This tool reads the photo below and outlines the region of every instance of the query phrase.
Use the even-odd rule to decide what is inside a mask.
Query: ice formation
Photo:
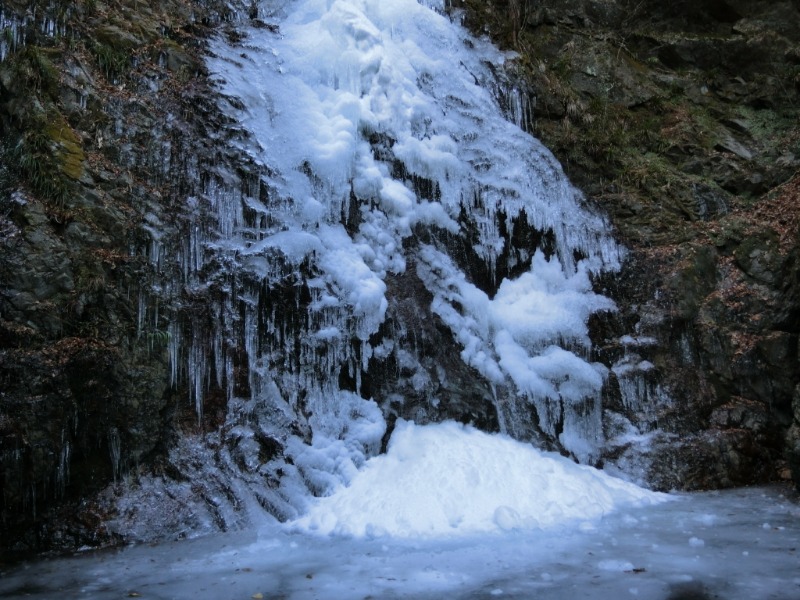
[[[5,61],[9,54],[27,44],[26,30],[31,27],[36,27],[40,33],[48,37],[63,36],[69,34],[67,24],[71,7],[67,7],[59,16],[54,18],[47,9],[43,10],[39,7],[35,6],[20,18],[6,12],[3,6],[0,6],[0,48],[0,62]]]
[[[322,320],[313,335],[317,348],[333,346],[359,370],[341,339],[353,336],[362,341],[361,358],[370,354],[369,337],[378,330],[387,309],[385,274],[403,272],[409,259],[416,261],[418,273],[434,297],[434,309],[464,347],[462,358],[496,385],[508,380],[536,405],[544,432],[557,436],[555,413],[598,395],[605,371],[587,360],[587,318],[593,311],[614,309],[610,301],[591,292],[590,273],[617,267],[618,252],[602,219],[585,208],[548,151],[511,121],[498,107],[493,65],[502,65],[506,57],[486,42],[475,40],[430,5],[410,0],[376,2],[340,0],[333,2],[298,1],[288,6],[278,34],[267,29],[252,29],[243,48],[219,44],[211,66],[219,76],[223,91],[244,101],[245,114],[235,113],[256,143],[245,149],[274,172],[271,205],[253,205],[276,224],[258,232],[259,240],[238,240],[260,276],[273,277],[276,261],[263,258],[267,251],[279,252],[296,267],[310,259],[318,270],[312,309]],[[523,248],[531,268],[516,278],[501,280],[494,299],[476,287],[441,245],[422,244],[414,257],[404,248],[420,224],[460,236],[468,224],[477,227],[477,254],[493,268],[508,242],[500,232],[500,215],[507,219],[525,218],[534,229],[552,234],[553,249]],[[588,459],[596,442],[567,432],[560,441],[579,457]],[[343,215],[356,215],[350,224]]]
[[[586,320],[593,312],[613,310],[613,302],[592,291],[592,275],[619,267],[619,251],[603,218],[588,207],[549,151],[524,130],[532,107],[509,77],[507,67],[514,57],[467,33],[441,2],[409,0],[262,0],[255,21],[241,16],[238,36],[213,40],[208,67],[224,98],[222,108],[231,119],[230,139],[250,161],[251,178],[198,164],[199,192],[188,199],[178,226],[168,225],[156,209],[147,215],[150,260],[159,272],[178,274],[153,286],[158,295],[179,294],[184,310],[161,314],[158,303],[142,300],[141,330],[154,329],[166,317],[174,384],[185,385],[200,417],[211,389],[227,398],[224,428],[202,440],[183,439],[172,456],[216,503],[211,520],[229,523],[225,485],[187,456],[204,444],[221,444],[217,463],[248,483],[254,501],[285,520],[305,510],[303,490],[328,494],[379,451],[386,427],[377,399],[362,398],[362,378],[372,359],[393,355],[399,365],[421,360],[381,329],[392,300],[386,280],[412,271],[432,298],[431,312],[450,330],[465,363],[482,375],[494,391],[501,430],[520,437],[530,433],[516,427],[516,415],[527,413],[543,436],[584,462],[596,459],[603,442],[600,393],[608,369],[592,361]],[[522,241],[512,242],[511,229],[518,226],[530,234]],[[181,231],[177,239],[163,233],[171,226]],[[477,282],[473,267],[488,275]]]

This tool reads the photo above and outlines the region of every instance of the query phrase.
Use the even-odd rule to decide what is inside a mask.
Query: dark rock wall
[[[202,61],[202,39],[226,18],[227,8],[210,2],[191,5],[179,2],[139,3],[123,2],[5,2],[0,10],[3,60],[0,64],[0,512],[0,551],[19,552],[106,542],[97,522],[105,518],[85,502],[90,495],[129,472],[151,463],[170,443],[170,433],[185,411],[185,391],[171,385],[167,349],[170,334],[165,330],[169,295],[155,286],[169,268],[151,256],[151,240],[142,226],[157,218],[181,229],[180,205],[201,184],[194,168],[199,163],[225,162],[209,152],[208,129],[216,125]],[[81,513],[80,521],[67,535],[52,526],[63,516]]]

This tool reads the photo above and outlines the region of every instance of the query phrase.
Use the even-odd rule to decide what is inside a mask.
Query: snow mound
[[[578,465],[559,455],[543,452],[503,435],[490,434],[453,422],[422,426],[399,420],[391,438],[387,454],[372,458],[355,474],[348,487],[340,487],[330,496],[318,499],[306,515],[292,523],[293,527],[310,533],[359,537],[391,536],[396,537],[433,537],[498,532],[519,529],[549,528],[577,520],[595,519],[623,506],[641,506],[665,501],[669,496],[647,490],[607,475],[594,468]]]

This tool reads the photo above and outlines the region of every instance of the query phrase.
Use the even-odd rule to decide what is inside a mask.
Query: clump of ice
[[[574,273],[567,273],[555,258],[548,260],[541,251],[535,251],[530,271],[514,279],[503,279],[493,299],[470,282],[447,255],[428,245],[420,250],[417,273],[434,295],[432,308],[452,330],[463,348],[461,358],[495,384],[501,384],[508,376],[522,397],[535,404],[541,429],[554,437],[557,430],[550,407],[563,403],[564,423],[559,439],[563,446],[582,461],[589,461],[596,452],[595,439],[601,437],[598,418],[583,427],[596,432],[592,434],[571,426],[575,422],[592,421],[585,410],[576,410],[575,405],[599,395],[607,371],[604,366],[586,359],[590,345],[587,322],[593,312],[616,309],[612,301],[593,292],[586,264],[579,263]]]
[[[603,571],[622,572],[634,570],[634,565],[629,561],[617,559],[609,559],[598,562],[598,569]]]
[[[705,546],[705,544],[704,540],[693,536],[694,537],[690,537],[689,542],[688,542],[690,546],[696,548],[700,548]]]
[[[525,529],[549,528],[573,521],[583,522],[598,518],[620,507],[648,505],[663,501],[667,496],[640,488],[590,467],[578,465],[559,455],[544,452],[500,434],[488,434],[454,422],[420,426],[402,420],[397,423],[386,454],[371,458],[346,486],[339,487],[332,495],[318,500],[306,515],[292,523],[294,527],[313,533],[361,537],[382,536],[406,537],[447,536]]]
[[[287,445],[288,451],[297,467],[301,470],[308,486],[318,493],[327,493],[341,483],[351,481],[368,457],[378,453],[386,427],[382,412],[374,401],[365,400],[353,393],[341,391],[337,393],[321,394],[308,400],[315,408],[315,412],[308,418],[314,435],[310,447],[296,438],[290,438]]]

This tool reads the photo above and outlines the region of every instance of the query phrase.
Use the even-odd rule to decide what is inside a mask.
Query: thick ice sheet
[[[519,531],[444,539],[369,539],[319,538],[277,527],[255,533],[218,536],[159,546],[146,546],[28,564],[0,573],[0,598],[112,600],[122,598],[215,600],[265,598],[338,600],[371,598],[504,598],[554,600],[581,598],[600,600],[675,600],[679,598],[739,600],[793,599],[800,597],[800,507],[783,497],[779,489],[749,489],[681,496],[678,501],[620,511],[580,525],[528,532]]]
[[[400,420],[393,433],[387,453],[370,459],[347,486],[341,486],[331,496],[318,499],[308,514],[292,524],[301,530],[318,534],[337,534],[361,537],[387,536],[408,537],[460,536],[517,529],[531,530],[595,519],[622,507],[660,503],[669,497],[643,489],[590,467],[582,466],[556,454],[546,453],[502,435],[493,435],[453,422],[423,426]]]

